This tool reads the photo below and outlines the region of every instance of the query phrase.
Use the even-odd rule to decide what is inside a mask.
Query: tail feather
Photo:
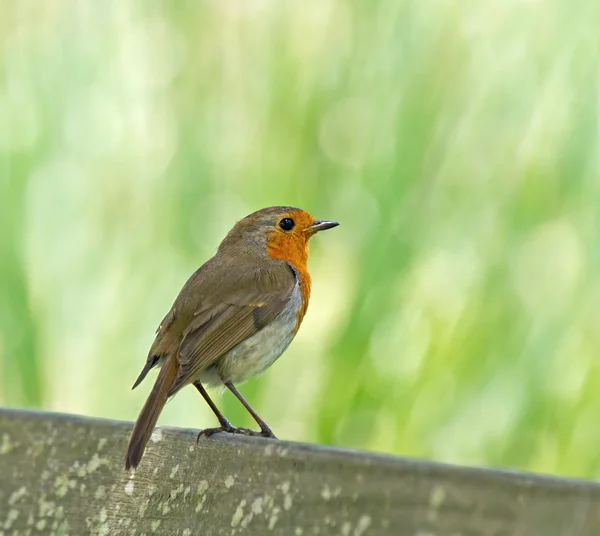
[[[132,390],[136,388],[145,378],[149,371],[157,364],[159,360],[159,356],[153,356],[148,359],[143,369],[136,380],[132,387]]]
[[[157,378],[153,388],[134,426],[129,442],[125,458],[125,466],[126,470],[137,467],[142,457],[147,443],[156,424],[160,414],[166,403],[168,398],[168,394],[177,375],[177,363],[175,359],[169,357],[164,364]]]

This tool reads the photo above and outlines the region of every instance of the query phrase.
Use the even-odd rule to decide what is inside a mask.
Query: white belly
[[[230,381],[235,384],[242,383],[251,377],[264,371],[276,361],[286,349],[294,338],[298,312],[302,304],[302,298],[299,285],[296,283],[288,304],[274,321],[255,334],[236,346],[221,358],[216,366],[204,371],[200,377],[200,381],[208,385],[220,385],[225,381]]]

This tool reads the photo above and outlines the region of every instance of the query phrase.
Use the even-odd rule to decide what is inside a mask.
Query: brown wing
[[[199,373],[217,362],[219,358],[240,343],[257,332],[274,319],[283,309],[289,300],[295,284],[295,274],[286,263],[278,263],[265,270],[252,273],[246,281],[238,279],[232,292],[227,295],[221,295],[217,304],[203,301],[200,308],[194,313],[194,318],[185,330],[177,355],[179,366],[178,374],[169,394],[169,397],[183,386],[197,379]]]

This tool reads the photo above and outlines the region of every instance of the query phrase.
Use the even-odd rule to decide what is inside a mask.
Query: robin
[[[133,428],[125,458],[126,470],[137,467],[160,414],[168,399],[186,385],[193,384],[216,415],[221,426],[201,431],[198,438],[220,432],[236,433],[276,438],[269,427],[252,408],[235,386],[270,367],[287,348],[298,331],[307,309],[311,290],[311,280],[307,267],[309,239],[317,232],[338,226],[336,221],[316,220],[302,209],[277,205],[254,212],[237,223],[221,243],[215,256],[202,265],[186,282],[168,313],[159,326],[144,367],[133,386],[137,387],[154,366],[162,367],[153,388]],[[204,386],[224,386],[236,396],[260,427],[260,432],[232,426],[210,398]]]

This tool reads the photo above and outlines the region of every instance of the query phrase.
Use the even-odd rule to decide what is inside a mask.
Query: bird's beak
[[[326,220],[316,220],[313,224],[308,227],[312,234],[338,226],[339,224],[338,222]]]

